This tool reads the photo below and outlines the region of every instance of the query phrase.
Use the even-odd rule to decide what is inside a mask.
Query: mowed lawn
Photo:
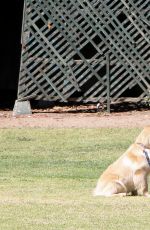
[[[105,129],[33,129],[0,129],[0,230],[29,230],[33,229],[38,230],[109,230],[128,230],[132,229],[137,230],[149,230],[150,208],[150,199],[141,197],[119,197],[111,198],[93,197],[92,192],[95,186],[99,176],[106,167],[124,152],[135,139],[142,129],[127,129],[123,128]]]

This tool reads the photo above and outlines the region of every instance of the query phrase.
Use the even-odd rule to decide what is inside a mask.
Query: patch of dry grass
[[[123,153],[139,132],[139,129],[0,129],[0,229],[11,230],[34,230],[100,230],[114,230],[118,229],[127,230],[131,229],[138,230],[149,230],[149,211],[150,213],[149,199],[140,197],[106,198],[92,197],[92,191],[95,186],[100,173],[113,161],[121,154]]]

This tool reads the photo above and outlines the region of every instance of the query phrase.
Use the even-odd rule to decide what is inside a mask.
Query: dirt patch
[[[98,112],[95,105],[91,105],[85,106],[81,105],[79,106],[55,106],[51,108],[42,109],[34,108],[32,111],[32,115],[27,115],[15,116],[17,117],[12,116],[12,110],[0,110],[0,128],[27,127],[37,127],[60,128],[90,128],[111,127],[142,127],[150,125],[150,109],[137,109],[132,107],[132,109],[128,108],[123,111],[114,111],[110,113],[100,111]]]

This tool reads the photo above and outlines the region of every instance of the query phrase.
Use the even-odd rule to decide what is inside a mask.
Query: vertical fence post
[[[106,58],[106,68],[107,82],[107,112],[110,113],[110,58],[109,53],[107,53]]]

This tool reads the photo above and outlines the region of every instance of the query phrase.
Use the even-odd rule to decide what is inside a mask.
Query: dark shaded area
[[[31,101],[31,106],[34,114],[35,113],[80,113],[103,113],[107,111],[107,104],[105,103],[103,104],[101,103],[99,108],[97,108],[97,103],[86,103],[88,104],[82,103],[71,102],[69,103],[64,103],[54,102],[56,103],[45,101]],[[138,111],[146,111],[150,109],[150,101],[143,101],[133,102],[132,100],[124,101],[124,100],[128,99],[126,98],[117,102],[111,103],[110,109],[113,114],[113,112],[117,113],[121,112]]]
[[[14,103],[17,97],[17,89],[10,89],[6,88],[4,89],[0,89],[0,109],[7,110],[12,110],[14,105]]]
[[[100,103],[100,107],[97,107],[98,103],[93,103],[69,102],[68,103],[54,102],[39,100],[32,100],[30,101],[32,113],[71,113],[75,114],[80,113],[106,113],[107,111],[107,106],[106,102],[104,103]],[[136,111],[148,111],[150,108],[150,99],[148,100],[137,101],[135,102],[127,98],[126,97],[124,102],[124,100],[120,100],[115,102],[112,102],[110,106],[110,112],[113,113],[129,112]],[[8,111],[12,111],[13,110],[15,98],[14,91],[9,91],[9,95],[0,95],[2,102],[0,100],[0,110]]]
[[[17,92],[18,80],[20,63],[21,49],[21,28],[22,24],[23,4],[24,0],[15,0],[11,1],[3,1],[3,3],[1,7],[0,20],[1,35],[0,40],[0,53],[1,57],[0,66],[0,107],[13,107],[14,103],[14,99],[15,100],[17,96]]]

